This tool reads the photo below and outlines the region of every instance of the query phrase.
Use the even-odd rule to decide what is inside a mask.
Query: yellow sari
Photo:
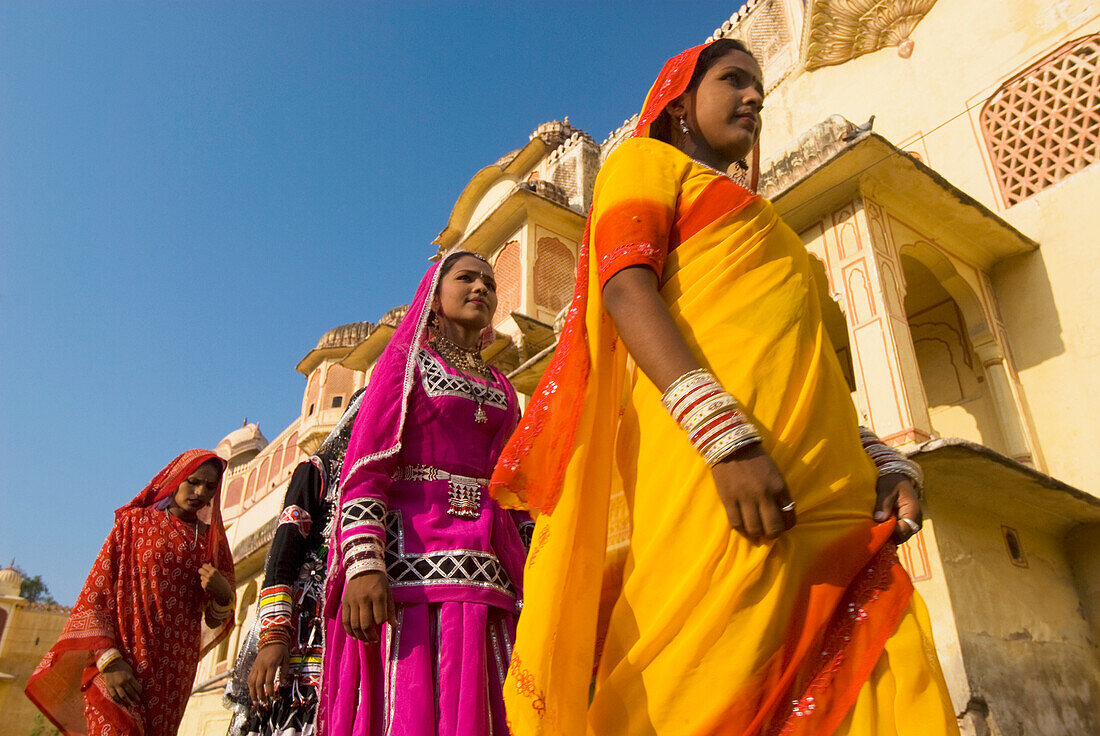
[[[822,320],[808,255],[799,237],[779,219],[770,203],[658,140],[629,138],[608,158],[597,179],[581,273],[561,348],[495,473],[491,491],[504,506],[528,503],[539,514],[524,577],[524,607],[504,694],[513,735],[568,735],[848,734],[922,736],[959,733],[932,641],[928,617],[889,541],[894,522],[872,522],[877,471],[860,444],[856,413]],[[621,268],[640,265],[651,267],[661,278],[660,294],[698,361],[744,406],[797,502],[797,525],[776,540],[754,545],[731,529],[707,465],[662,406],[658,389],[631,361],[602,305],[602,284]]]

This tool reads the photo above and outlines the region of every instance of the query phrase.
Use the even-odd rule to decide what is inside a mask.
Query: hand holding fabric
[[[772,459],[758,442],[736,452],[713,466],[712,471],[720,499],[725,507],[732,528],[757,544],[764,539],[774,539],[794,526],[796,521],[794,505],[785,481]]]
[[[202,588],[211,595],[215,602],[222,606],[228,605],[232,602],[233,592],[224,576],[210,563],[206,563],[199,568],[199,574]]]
[[[899,521],[892,537],[897,544],[903,543],[919,531],[923,524],[923,515],[917,490],[912,480],[902,473],[888,473],[879,477],[876,486],[876,501],[874,513],[874,519],[881,522],[893,516]]]

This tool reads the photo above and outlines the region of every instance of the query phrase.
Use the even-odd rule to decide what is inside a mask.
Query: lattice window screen
[[[533,268],[533,276],[536,304],[556,313],[569,303],[574,289],[577,265],[575,257],[568,247],[555,237],[543,237],[538,240]]]
[[[1071,41],[1002,86],[982,108],[980,121],[1005,205],[1012,206],[1030,197],[1100,158],[1100,33]]]
[[[495,260],[494,269],[497,284],[498,306],[494,324],[498,324],[510,316],[512,312],[519,308],[522,273],[520,255],[520,245],[516,239],[508,242],[502,247]]]

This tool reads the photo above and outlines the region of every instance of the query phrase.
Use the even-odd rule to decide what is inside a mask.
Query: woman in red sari
[[[114,525],[93,566],[61,636],[30,677],[25,694],[65,735],[112,736],[118,735],[173,736],[177,733],[200,657],[229,632],[233,623],[233,561],[219,513],[218,493],[225,462],[208,450],[188,450],[173,460],[129,503],[116,511]]]

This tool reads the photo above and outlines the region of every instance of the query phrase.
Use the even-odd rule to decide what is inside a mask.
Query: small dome
[[[216,454],[228,461],[244,452],[253,451],[258,452],[267,446],[268,442],[255,423],[246,423],[245,425],[231,432],[219,442],[215,449]]]
[[[408,310],[409,305],[403,305],[390,309],[379,321],[379,325],[384,325],[395,328],[398,326]]]
[[[357,345],[371,333],[373,326],[370,322],[363,321],[346,324],[335,327],[326,332],[317,344],[316,349],[347,347],[353,347]]]
[[[22,577],[14,568],[11,567],[0,570],[0,597],[18,597],[20,592]]]

